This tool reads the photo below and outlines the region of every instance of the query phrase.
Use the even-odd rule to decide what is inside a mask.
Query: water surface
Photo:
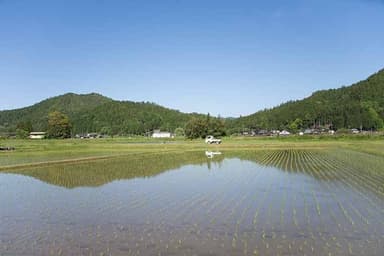
[[[211,155],[200,152],[142,155],[101,160],[88,163],[64,164],[0,172],[0,255],[259,255],[384,255],[384,160],[380,157],[352,151],[338,152],[281,150],[283,151],[227,152]]]

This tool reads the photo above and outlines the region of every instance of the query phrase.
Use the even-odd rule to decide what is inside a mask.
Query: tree
[[[176,137],[183,137],[185,136],[185,132],[183,128],[179,127],[175,129],[174,133]]]
[[[294,133],[295,133],[300,129],[302,128],[303,121],[299,118],[297,118],[289,124],[289,130]]]
[[[28,137],[29,133],[29,132],[23,129],[16,129],[16,134],[17,138],[22,139],[24,139]]]
[[[33,128],[32,126],[32,122],[31,121],[27,121],[25,122],[19,122],[16,127],[16,130],[22,130],[26,132],[27,133],[28,133],[32,132]]]
[[[201,118],[192,117],[187,123],[185,127],[185,135],[186,137],[191,139],[198,138],[204,138],[208,135],[218,136],[222,136],[226,135],[225,123],[221,119],[217,118],[211,118],[209,114],[205,118],[201,117]]]
[[[212,135],[216,137],[225,136],[226,134],[225,124],[221,119],[217,118],[218,119],[211,119],[208,123],[208,135]]]
[[[362,108],[362,126],[366,129],[371,129],[378,130],[382,128],[383,128],[384,124],[383,120],[378,113],[382,110],[378,105],[376,102],[366,101],[367,102],[362,102],[361,106]]]
[[[186,137],[191,139],[198,138],[203,138],[207,135],[208,129],[208,127],[206,119],[201,118],[197,118],[193,117],[187,123],[185,127],[185,133]]]
[[[17,138],[19,138],[24,139],[28,137],[29,133],[33,130],[32,123],[31,121],[28,121],[24,122],[19,122],[16,127],[16,134]]]
[[[55,111],[48,114],[48,123],[47,134],[49,138],[66,138],[70,137],[71,133],[71,129],[72,127],[69,119],[68,116],[58,111]]]
[[[107,126],[105,126],[100,129],[100,133],[103,135],[112,135],[112,131],[111,127]]]

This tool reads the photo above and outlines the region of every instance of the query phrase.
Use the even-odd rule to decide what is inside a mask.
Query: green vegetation
[[[384,112],[384,69],[366,79],[351,86],[315,92],[309,97],[305,99],[296,101],[291,101],[274,108],[261,111],[251,115],[234,120],[228,125],[234,131],[245,128],[262,129],[288,129],[292,131],[303,128],[320,126],[333,129],[348,128],[360,128],[366,130],[377,130],[383,128]]]
[[[262,137],[258,138],[244,137],[224,137],[222,145],[207,145],[201,140],[169,139],[155,139],[144,137],[120,137],[105,139],[83,140],[72,139],[62,140],[29,140],[5,139],[0,141],[1,146],[7,146],[16,148],[16,150],[11,152],[1,152],[0,157],[0,170],[5,169],[34,164],[51,164],[55,162],[64,161],[70,162],[83,161],[89,162],[101,158],[101,159],[112,158],[137,154],[145,154],[167,152],[182,152],[197,151],[204,152],[205,150],[234,151],[298,149],[304,150],[319,149],[335,150],[342,149],[346,149],[368,153],[374,155],[384,156],[384,143],[381,136],[340,136],[318,137],[314,136],[302,137]]]
[[[63,161],[48,165],[37,165],[19,169],[19,168],[8,170],[7,173],[15,173],[30,176],[54,185],[70,188],[81,186],[99,186],[116,180],[125,179],[130,179],[138,177],[151,177],[171,169],[176,169],[187,164],[202,164],[207,162],[208,160],[202,152],[190,152],[186,153],[174,152],[167,152],[163,153],[131,154],[130,155],[105,158],[100,157],[92,159],[85,159],[88,161]],[[219,158],[213,160],[217,162]]]
[[[68,116],[72,126],[72,134],[78,134],[96,132],[113,136],[116,135],[143,135],[156,129],[160,129],[173,132],[176,128],[181,127],[183,128],[190,118],[195,117],[203,117],[204,115],[194,113],[190,114],[186,114],[179,111],[165,108],[153,103],[143,102],[115,101],[95,93],[83,95],[69,93],[64,95],[55,97],[48,99],[29,107],[14,110],[0,111],[0,133],[15,132],[20,124],[33,124],[33,131],[46,131],[48,128],[48,115],[53,112],[58,111]],[[28,127],[27,131],[32,130],[32,127]]]
[[[58,111],[68,115],[71,121],[76,116],[82,113],[92,111],[95,107],[112,101],[113,100],[95,93],[84,95],[80,95],[69,93],[64,95],[50,98],[32,106],[19,109],[12,110],[0,111],[0,131],[10,132],[15,131],[16,127],[22,124],[28,124],[28,131],[32,130],[32,124],[34,131],[46,131],[48,123],[48,114],[54,111]]]
[[[92,244],[92,255],[124,254],[143,255],[179,255],[187,250],[200,255],[208,251],[222,255],[333,255],[382,255],[382,245],[384,187],[384,140],[372,138],[340,136],[334,139],[269,138],[224,138],[223,145],[207,145],[201,140],[158,140],[141,137],[85,140],[4,140],[0,142],[17,147],[16,151],[0,153],[0,174],[3,182],[0,187],[0,201],[9,206],[0,213],[3,234],[2,247],[6,253],[20,255],[26,250],[34,252],[49,249],[52,254],[90,254],[88,247],[73,244]],[[211,158],[206,158],[205,150],[223,152]]]
[[[315,92],[312,96],[302,100],[288,102],[271,109],[267,109],[245,117],[223,119],[195,113],[187,114],[151,103],[145,102],[116,101],[94,93],[83,95],[79,95],[71,93],[48,99],[29,107],[14,110],[0,111],[0,133],[12,133],[22,138],[30,131],[46,131],[48,127],[48,116],[50,112],[58,111],[68,116],[72,126],[72,134],[78,134],[96,132],[113,136],[118,135],[147,135],[155,129],[159,129],[172,132],[177,128],[182,128],[188,138],[195,138],[204,137],[208,134],[216,136],[238,133],[248,130],[261,130],[286,129],[292,132],[297,132],[306,128],[312,127],[338,130],[356,128],[367,130],[379,130],[384,129],[384,69],[366,79],[351,86]]]
[[[204,138],[208,135],[212,135],[218,137],[226,135],[226,133],[225,124],[223,120],[216,118],[211,118],[209,114],[208,114],[206,118],[196,118],[194,117],[187,122],[185,129],[185,136],[190,139],[203,138]]]
[[[69,120],[68,116],[58,111],[55,111],[48,114],[48,121],[47,134],[49,138],[69,138],[71,135],[71,124]]]

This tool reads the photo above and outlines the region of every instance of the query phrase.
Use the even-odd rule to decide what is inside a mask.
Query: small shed
[[[173,137],[171,133],[169,132],[162,131],[158,130],[154,130],[154,131],[152,135],[153,138],[171,138]]]
[[[46,135],[46,132],[30,132],[29,137],[31,139],[44,139]]]

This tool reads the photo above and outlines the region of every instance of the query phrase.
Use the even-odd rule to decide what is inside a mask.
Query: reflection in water
[[[71,188],[83,186],[99,186],[117,180],[137,178],[143,178],[155,176],[165,171],[179,168],[184,165],[193,164],[201,165],[207,163],[207,159],[202,156],[200,152],[191,152],[187,153],[168,153],[132,155],[110,159],[105,159],[96,161],[88,162],[65,164],[56,164],[48,166],[43,166],[31,168],[11,170],[7,172],[30,176],[51,184]],[[221,161],[219,159],[214,161]]]
[[[206,154],[207,158],[212,158],[216,155],[221,155],[222,153],[221,152],[205,151],[205,156]]]
[[[352,151],[336,151],[332,152],[291,150],[261,151],[226,152],[209,159],[201,152],[170,154],[137,155],[92,162],[15,170],[10,173],[0,173],[0,255],[236,255],[383,255],[384,231],[384,160],[380,157]]]

